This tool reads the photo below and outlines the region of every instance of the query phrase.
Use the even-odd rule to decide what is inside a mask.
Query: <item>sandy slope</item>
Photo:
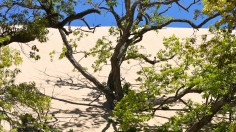
[[[29,48],[27,45],[15,43],[10,46],[21,50],[26,54],[22,54],[24,61],[20,67],[22,72],[17,78],[17,82],[34,81],[42,92],[43,92],[47,95],[54,97],[51,107],[50,112],[55,116],[54,120],[54,124],[66,131],[73,129],[76,131],[88,131],[98,132],[103,130],[107,126],[106,118],[108,113],[105,113],[103,109],[104,96],[102,96],[97,100],[91,103],[99,94],[93,89],[91,84],[79,74],[71,71],[73,68],[67,59],[57,60],[62,47],[62,41],[58,31],[50,28],[49,39],[47,43],[40,43],[36,41],[28,43],[28,45],[36,45],[39,49],[41,58],[38,62],[28,58]],[[197,34],[197,37],[201,37],[200,34],[206,34],[208,29],[202,29],[195,34],[193,29],[181,28],[167,28],[159,31],[159,33],[151,32],[146,34],[140,44],[145,46],[147,48],[142,52],[146,53],[150,53],[154,56],[159,49],[163,48],[162,43],[163,37],[168,37],[174,34],[178,37],[182,38]],[[88,50],[93,46],[98,38],[105,36],[109,39],[115,42],[115,38],[108,35],[108,31],[109,27],[99,27],[94,34],[88,34],[88,37],[83,38],[79,43],[78,50]],[[136,62],[129,64],[124,64],[122,70],[122,74],[128,82],[133,82],[135,76],[135,72],[139,67]],[[166,111],[158,111],[158,115],[148,123],[155,124],[166,122],[167,118],[174,114],[174,112]],[[106,81],[106,78],[109,73],[110,66],[108,64],[101,72],[92,74],[99,78],[101,82]],[[82,65],[88,67],[90,73],[92,70],[91,65],[93,62],[94,58],[87,58],[80,61]],[[53,49],[58,53],[54,57],[53,61],[50,60],[49,54]],[[201,101],[199,95],[191,94],[187,98],[192,97],[196,100]],[[75,84],[74,86],[69,86],[64,81]],[[82,55],[77,55],[79,61]],[[112,131],[112,127],[111,127],[106,131]],[[66,100],[67,102],[60,100],[62,99]]]

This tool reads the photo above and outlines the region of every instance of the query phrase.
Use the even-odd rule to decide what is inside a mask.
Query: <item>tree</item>
[[[138,129],[140,123],[151,118],[153,112],[164,106],[166,106],[179,100],[183,101],[187,109],[185,113],[179,113],[180,117],[175,117],[166,124],[157,128],[164,131],[180,131],[184,129],[188,131],[197,131],[205,128],[216,114],[223,111],[228,111],[222,107],[233,108],[230,104],[235,101],[234,80],[230,82],[226,82],[226,78],[234,79],[229,73],[219,74],[224,71],[231,70],[225,67],[222,61],[216,64],[217,60],[214,55],[219,54],[219,59],[232,57],[232,55],[224,54],[226,47],[214,47],[214,45],[226,44],[234,41],[234,36],[230,33],[235,27],[235,7],[236,3],[232,1],[196,0],[189,1],[185,3],[178,0],[126,0],[122,1],[114,0],[106,0],[96,1],[88,0],[81,2],[70,0],[51,0],[47,1],[43,0],[35,0],[13,1],[6,0],[0,4],[0,8],[3,12],[0,20],[3,26],[1,34],[2,39],[1,46],[7,45],[13,42],[28,42],[37,39],[42,42],[46,41],[47,28],[58,28],[65,47],[63,54],[82,75],[90,81],[104,94],[111,109],[115,107],[114,114],[124,131],[133,128]],[[100,14],[108,11],[114,18],[117,26],[109,29],[110,35],[114,35],[117,39],[115,46],[106,38],[100,38],[93,49],[83,52],[85,56],[92,55],[98,57],[93,66],[95,72],[100,70],[103,64],[110,60],[111,68],[106,84],[102,83],[77,62],[74,56],[77,41],[69,41],[67,35],[73,33],[81,37],[81,31],[72,31],[70,27],[71,22],[77,20],[82,20],[93,33],[97,26],[91,28],[87,22],[83,17],[92,14]],[[209,41],[203,38],[202,46],[196,48],[192,46],[196,43],[195,38],[189,38],[182,42],[177,37],[166,38],[165,43],[167,50],[157,52],[157,60],[150,59],[148,55],[139,53],[140,48],[136,44],[141,41],[145,33],[151,31],[155,31],[176,22],[187,24],[193,28],[197,29],[201,27],[211,20],[220,17],[215,26],[217,30],[224,24],[227,29],[223,31],[213,31],[217,36]],[[154,66],[141,68],[137,75],[141,76],[136,80],[143,82],[140,88],[142,92],[132,91],[132,84],[126,82],[122,82],[121,69],[121,65],[125,62],[131,60],[139,60],[146,64],[151,64]],[[189,93],[202,93],[207,101],[205,105],[201,105],[197,104],[193,106],[193,102],[184,102],[181,98]],[[182,18],[167,17],[166,14],[173,6],[177,7],[186,12],[194,11],[192,19]],[[87,4],[88,9],[77,13],[76,8],[76,4]],[[173,66],[168,63],[171,59],[176,59],[180,60],[179,66]],[[165,94],[170,94],[175,92],[176,95],[162,100],[157,98]],[[203,10],[197,8],[192,10],[193,6],[203,2]],[[206,45],[213,45],[209,51],[213,55],[208,55],[204,46]],[[220,126],[232,125],[233,131],[232,116],[230,123],[222,121]],[[15,7],[20,7],[19,13],[10,12]],[[193,19],[202,19],[199,24],[195,24]],[[192,74],[187,73],[192,66],[194,69]],[[155,67],[163,69],[156,73]],[[219,39],[223,34],[226,38]],[[160,63],[167,65],[160,67]],[[219,81],[219,84],[215,85],[215,81]],[[27,16],[33,16],[29,20]],[[68,24],[68,30],[64,27]],[[234,48],[232,44],[228,47]],[[15,27],[20,24],[22,27]],[[221,88],[227,90],[220,91]],[[191,117],[191,121],[186,120]],[[183,47],[183,51],[179,50]],[[229,98],[229,93],[232,93]],[[213,58],[206,58],[211,56]]]

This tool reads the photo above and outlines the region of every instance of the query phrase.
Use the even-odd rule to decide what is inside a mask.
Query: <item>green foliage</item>
[[[59,12],[63,12],[67,15],[75,14],[76,13],[74,9],[77,4],[78,1],[76,0],[55,0],[56,3],[54,4],[58,6],[55,6],[58,13]]]
[[[62,52],[60,53],[59,59],[63,59],[65,57],[65,54],[67,50],[66,47],[64,45],[62,49]],[[53,51],[50,53],[52,55],[56,53],[53,53]],[[52,54],[51,53],[52,53]]]
[[[33,45],[31,48],[31,50],[29,54],[31,59],[32,58],[35,60],[39,60],[40,59],[40,55],[39,55],[36,53],[40,51],[39,50],[36,45]]]
[[[227,27],[229,30],[233,30],[235,28],[236,24],[236,19],[235,15],[236,13],[235,9],[236,3],[234,0],[203,0],[203,6],[204,4],[203,13],[204,13],[210,16],[211,16],[216,13],[220,13],[222,17],[216,22],[216,26],[218,27],[223,25]]]
[[[134,45],[132,45],[128,47],[125,59],[127,60],[134,59],[132,60],[139,59],[143,59],[151,56],[152,55],[148,55],[140,53],[140,50],[144,49],[144,46]]]
[[[147,104],[146,102],[148,98],[148,95],[143,93],[143,92],[137,94],[135,91],[131,90],[130,90],[126,96],[119,102],[117,104],[115,108],[115,110],[113,110],[113,115],[117,122],[118,121],[120,124],[120,129],[123,131],[127,131],[133,129],[137,130],[142,128],[142,123],[145,121],[149,120],[151,117],[151,111],[143,112],[141,111],[146,109],[150,109],[151,105]]]
[[[166,94],[175,93],[180,88],[183,90],[189,88],[193,88],[202,91],[203,99],[205,99],[207,103],[201,104],[195,103],[190,100],[185,104],[187,111],[178,112],[176,116],[171,118],[168,122],[156,128],[159,131],[181,131],[185,128],[187,128],[205,116],[212,114],[210,110],[213,102],[229,96],[232,101],[236,101],[234,88],[236,80],[235,76],[236,70],[235,63],[236,65],[236,53],[234,49],[236,49],[236,37],[235,35],[224,30],[217,30],[211,29],[211,33],[215,35],[207,41],[206,36],[202,36],[202,40],[201,43],[197,43],[196,38],[186,38],[181,40],[172,35],[170,38],[165,38],[163,43],[167,49],[161,50],[157,53],[157,57],[160,59],[169,57],[175,55],[174,60],[166,61],[151,67],[143,67],[136,73],[140,76],[135,80],[142,83],[138,91],[132,91],[121,100],[117,105],[114,112],[114,115],[119,123],[122,130],[128,130],[130,127],[141,128],[141,123],[151,118],[150,113],[146,112],[154,107],[147,107],[148,101],[152,101],[157,96],[161,96],[161,94]],[[220,121],[217,125],[210,127],[205,126],[202,130],[215,131],[219,131],[224,130],[231,131],[235,129],[233,127],[236,120],[234,115],[232,116],[231,121],[227,120]],[[224,107],[217,115],[224,115],[231,111],[233,115],[235,112],[233,107],[225,104]],[[232,125],[232,129],[228,127]]]
[[[115,7],[119,5],[117,4],[119,4],[117,0],[111,0],[107,2],[107,5],[111,7],[114,7],[115,5]]]
[[[102,38],[97,40],[96,45],[87,52],[85,52],[85,57],[90,56],[96,57],[97,59],[92,66],[92,67],[94,70],[94,72],[100,71],[105,63],[106,65],[109,57],[110,58],[112,54],[112,50],[114,49],[112,45],[112,41],[108,40],[106,37],[102,37]]]
[[[49,109],[50,103],[50,98],[43,95],[38,90],[35,86],[35,83],[27,83],[15,84],[15,79],[20,70],[16,68],[11,68],[14,64],[15,66],[19,65],[22,61],[20,54],[17,50],[11,49],[6,46],[0,49],[0,119],[9,122],[12,127],[16,130],[20,130],[25,131],[30,129],[31,131],[39,129],[49,129],[49,127],[44,123],[51,118],[47,114],[47,110]]]
[[[0,45],[7,41],[10,41],[10,36],[3,36],[5,37],[0,37]]]
[[[44,129],[45,125],[45,121],[49,120],[50,119],[46,114],[49,107],[50,99],[51,98],[42,95],[36,88],[34,83],[21,83],[23,84],[15,85],[13,84],[9,86],[6,86],[0,89],[5,91],[1,94],[2,98],[0,108],[1,106],[2,112],[1,114],[2,116],[1,120],[4,120],[8,122],[14,127],[18,129],[30,129],[28,128],[34,129],[39,128]],[[26,111],[21,111],[22,108],[27,109]],[[32,115],[37,113],[37,116]]]
[[[108,31],[110,35],[114,36],[118,36],[119,34],[119,28],[115,27],[110,27]]]
[[[46,27],[53,27],[57,26],[58,23],[66,17],[76,14],[74,7],[77,5],[78,1],[74,0],[54,0],[48,1],[42,0],[44,1],[32,0],[25,0],[21,2],[19,1],[5,0],[1,2],[0,1],[1,7],[0,20],[0,24],[1,28],[0,37],[5,36],[10,36],[10,39],[13,39],[14,42],[28,42],[32,41],[36,39],[41,42],[46,42],[48,38],[47,37],[48,31]],[[3,40],[1,37],[0,40],[0,44],[1,44]],[[15,11],[16,9],[17,7],[17,11]],[[13,37],[15,36],[16,38]]]
[[[37,19],[36,19],[32,22],[27,23],[27,26],[25,28],[27,29],[24,33],[23,35],[21,31],[22,36],[25,35],[28,37],[34,37],[40,41],[41,42],[46,42],[48,38],[46,36],[48,33],[48,29],[46,27],[48,23],[48,21],[44,19],[39,18]]]

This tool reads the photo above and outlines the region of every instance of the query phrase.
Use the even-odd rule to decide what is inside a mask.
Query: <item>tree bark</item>
[[[111,58],[111,71],[108,78],[108,86],[111,90],[115,92],[116,100],[118,101],[122,99],[124,95],[123,90],[121,84],[121,74],[120,67],[125,58],[125,54],[129,45],[128,37],[127,32],[126,32],[123,37],[123,38],[120,39],[118,44],[117,45]]]

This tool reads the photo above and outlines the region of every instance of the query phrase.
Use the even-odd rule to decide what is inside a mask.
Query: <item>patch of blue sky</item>
[[[197,25],[199,24],[207,18],[207,16],[205,15],[201,15],[196,19],[194,19],[194,14],[195,10],[201,10],[203,7],[202,3],[200,1],[199,3],[192,5],[190,9],[189,7],[189,11],[186,11],[184,10],[176,4],[174,3],[170,9],[165,13],[164,12],[163,16],[168,17],[170,17],[178,19],[185,19],[189,20],[193,22]],[[112,14],[106,11],[102,11],[101,15],[97,14],[91,14],[86,16],[85,19],[91,26],[99,25],[104,26],[116,26],[116,22]],[[122,1],[124,0],[118,0],[118,5],[115,9],[116,12],[120,15],[125,14],[124,4]],[[175,22],[168,25],[166,26],[168,27],[178,27],[183,28],[183,27],[187,28],[191,28],[191,26],[189,24],[185,23]],[[77,7],[76,5],[76,10],[77,12],[85,10],[89,8],[91,6],[78,3]],[[203,28],[207,28],[209,25],[213,25],[217,20],[218,19],[214,19],[210,21],[203,25]],[[183,1],[179,3],[187,7],[190,5],[192,1],[190,0],[181,0]],[[81,21],[75,21],[71,23],[74,26],[85,26],[85,24]],[[164,6],[160,8],[160,12],[165,10],[167,7],[168,6]]]

